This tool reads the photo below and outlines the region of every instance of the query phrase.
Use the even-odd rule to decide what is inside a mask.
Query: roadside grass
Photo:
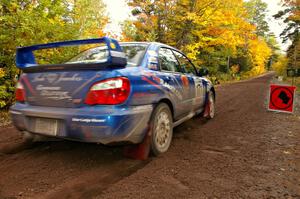
[[[299,101],[300,97],[300,77],[295,78],[293,82],[293,78],[285,77],[284,78],[284,82],[290,85],[292,85],[296,86],[296,90],[295,103],[296,103],[295,108],[295,117],[296,117],[300,119],[300,99]]]
[[[281,82],[292,86],[292,85],[297,87],[296,88],[297,93],[300,93],[300,77],[296,77],[295,76],[294,81],[292,77],[286,77],[288,76],[284,73],[285,74],[279,73],[278,72],[276,77],[279,79],[280,76],[282,78]]]
[[[298,94],[300,91],[300,77],[298,77],[294,79],[294,87],[295,86],[296,86]],[[291,78],[285,77],[284,81],[290,85],[292,85],[293,83],[293,78]]]
[[[212,82],[215,85],[227,83],[231,83],[238,82],[242,80],[247,80],[258,76],[260,75],[252,75],[244,73],[238,74],[222,73],[221,73],[208,77]],[[270,71],[265,71],[268,72]]]

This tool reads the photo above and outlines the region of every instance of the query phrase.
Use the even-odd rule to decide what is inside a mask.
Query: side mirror
[[[203,76],[207,76],[209,73],[208,69],[206,68],[200,68],[198,71],[198,76],[203,77]]]

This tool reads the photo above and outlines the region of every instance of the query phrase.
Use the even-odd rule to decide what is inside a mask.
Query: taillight
[[[91,105],[103,105],[101,104],[111,105],[120,104],[126,101],[130,93],[130,80],[124,77],[117,77],[119,78],[114,78],[108,79],[95,83],[90,89],[86,97],[85,102],[86,104]]]
[[[20,82],[18,82],[16,86],[16,90],[15,95],[16,101],[21,102],[25,102],[25,92],[23,84]]]

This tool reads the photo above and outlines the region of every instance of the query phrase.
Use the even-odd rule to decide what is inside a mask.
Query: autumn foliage
[[[160,0],[126,0],[132,11],[133,17],[122,24],[123,31],[121,37],[122,41],[157,41],[171,45],[183,51],[196,63],[197,67],[208,67],[214,79],[238,78],[257,75],[265,72],[271,62],[277,61],[275,38],[269,32],[268,25],[265,18],[266,4],[259,0],[244,1],[240,0]],[[109,34],[104,32],[104,28],[109,21],[104,3],[100,0],[0,0],[0,108],[8,108],[13,101],[14,88],[19,72],[14,65],[15,47],[62,40],[98,37]],[[46,52],[41,52],[35,56],[43,63],[61,62],[82,49],[73,48],[69,49],[56,49]],[[299,21],[299,11],[292,11],[289,20]],[[293,1],[286,0],[286,4],[291,5]]]
[[[183,50],[199,67],[204,66],[209,68],[212,73],[216,75],[221,72],[229,74],[231,66],[238,65],[240,70],[237,74],[245,73],[249,76],[257,75],[264,72],[272,54],[272,50],[267,42],[268,36],[267,29],[264,35],[258,34],[257,30],[261,23],[256,23],[256,18],[252,20],[253,15],[250,15],[250,9],[256,11],[257,4],[264,5],[261,1],[255,0],[249,1],[253,4],[247,4],[241,0],[233,0],[229,1],[219,0],[161,0],[157,1],[143,0],[132,0],[128,2],[133,9],[132,13],[136,16],[136,20],[128,21],[124,24],[124,30],[123,37],[125,40],[152,41],[156,41],[169,44]],[[264,18],[259,20],[265,20]]]

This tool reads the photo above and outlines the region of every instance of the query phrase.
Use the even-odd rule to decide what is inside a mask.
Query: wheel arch
[[[172,103],[169,99],[165,98],[164,98],[160,100],[159,100],[157,104],[164,103],[168,105],[171,111],[172,117],[174,121],[174,107]]]

